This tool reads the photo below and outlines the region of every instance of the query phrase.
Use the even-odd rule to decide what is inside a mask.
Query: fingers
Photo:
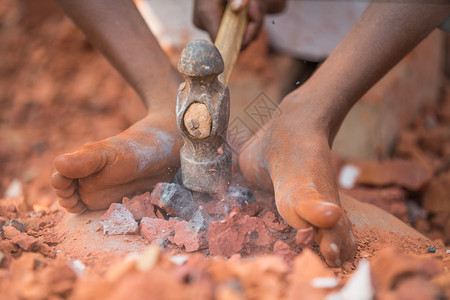
[[[247,6],[249,0],[230,0],[229,2],[231,10],[234,12],[239,12]]]
[[[242,45],[242,49],[245,49],[251,42],[257,38],[262,27],[264,17],[266,8],[261,1],[254,0],[250,0],[248,4],[248,23],[246,31],[244,37]]]
[[[215,41],[220,24],[222,16],[224,10],[224,6],[225,2],[221,0],[195,0],[194,5],[194,25],[200,29],[204,30],[208,32],[210,36],[212,41]]]
[[[221,22],[226,1],[222,0],[196,0],[194,3],[194,22],[195,26],[208,32],[212,41],[215,41]],[[248,25],[243,39],[242,50],[252,41],[257,37],[261,29],[264,16],[266,9],[265,1],[255,0],[229,0],[231,10],[235,12],[240,12],[246,7],[248,7]]]

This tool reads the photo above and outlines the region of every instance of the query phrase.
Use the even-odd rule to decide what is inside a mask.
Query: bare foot
[[[52,176],[51,183],[59,199],[60,205],[73,213],[78,213],[86,209],[94,210],[105,209],[112,203],[121,201],[122,197],[130,193],[138,193],[150,189],[158,182],[171,180],[179,165],[179,152],[182,142],[177,132],[174,112],[166,115],[160,112],[149,115],[119,135],[97,142],[84,145],[74,152],[65,154],[57,157],[54,162],[57,170]]]
[[[324,120],[315,120],[314,116],[319,116],[311,100],[301,103],[291,94],[281,104],[282,115],[267,125],[264,131],[260,131],[257,138],[241,154],[239,160],[241,171],[247,179],[263,188],[273,188],[277,207],[280,214],[288,224],[297,229],[302,229],[314,226],[316,240],[327,263],[331,266],[339,266],[354,255],[356,247],[349,219],[341,208],[338,192],[334,167],[332,162],[329,138]]]

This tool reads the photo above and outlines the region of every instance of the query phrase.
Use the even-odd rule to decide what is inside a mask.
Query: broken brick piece
[[[151,194],[151,198],[150,200],[152,204],[162,209],[166,212],[168,216],[173,217],[179,217],[187,221],[191,219],[196,210],[196,206],[192,196],[191,192],[185,189],[181,186],[175,183],[158,183],[155,187]]]
[[[140,222],[141,227],[140,231],[141,235],[149,241],[152,242],[159,239],[166,239],[170,236],[173,235],[175,226],[179,221],[175,219],[169,220],[154,218],[144,217]]]
[[[175,228],[175,233],[173,241],[178,247],[184,246],[187,252],[191,252],[207,248],[208,244],[207,231],[203,230],[196,230],[195,225],[191,224],[192,222],[181,221],[176,224],[174,230]]]
[[[4,227],[3,228],[4,234],[7,239],[11,240],[15,237],[23,233],[21,233],[21,232],[14,227],[12,226],[6,226]]]
[[[311,248],[314,244],[315,242],[314,231],[313,227],[308,227],[310,228],[302,229],[298,230],[295,237],[297,246],[301,247],[302,248]]]
[[[242,216],[236,215],[235,216],[223,222],[212,222],[210,226],[209,235],[209,249],[212,256],[219,255],[229,257],[235,253],[248,254],[254,254],[267,252],[273,246],[273,238],[263,221],[258,218],[246,215]]]
[[[273,251],[274,255],[275,255],[281,258],[290,265],[292,263],[296,255],[296,253],[292,250],[290,246],[284,242],[280,240],[279,240],[274,243]]]
[[[236,205],[240,206],[247,205],[251,203],[256,201],[256,199],[252,192],[248,189],[244,187],[235,185],[231,185],[227,190],[224,195],[224,198],[231,201],[235,202]]]
[[[267,227],[274,231],[282,232],[286,232],[290,230],[291,228],[289,225],[282,220],[279,222],[274,212],[272,211],[267,211],[261,218],[261,219],[265,224]]]
[[[433,175],[431,170],[419,163],[412,161],[401,159],[392,159],[392,160],[380,163],[376,162],[368,162],[357,164],[360,169],[360,173],[356,180],[356,183],[366,185],[378,186],[399,185],[410,191],[419,191],[432,179]]]
[[[138,223],[134,219],[132,214],[127,210],[125,206],[119,203],[113,203],[106,212],[100,219],[100,222],[103,227],[104,234],[111,235],[135,234],[138,230]]]
[[[12,240],[13,243],[17,245],[25,251],[34,251],[32,252],[38,251],[40,246],[39,244],[39,240],[36,238],[32,236],[30,236],[24,233],[20,233],[22,234],[15,236]]]
[[[122,200],[122,204],[131,212],[133,216],[136,221],[140,221],[144,217],[156,218],[155,209],[150,200],[150,192],[146,192],[146,193],[135,196],[131,198],[125,197]]]

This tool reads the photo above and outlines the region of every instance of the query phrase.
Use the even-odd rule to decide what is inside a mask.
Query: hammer
[[[243,37],[247,23],[247,10],[245,9],[237,13],[232,12],[227,4],[214,46],[211,42],[204,40],[195,40],[186,45],[181,54],[178,65],[178,69],[183,75],[185,80],[178,89],[176,112],[178,129],[184,140],[184,144],[180,151],[181,169],[181,177],[183,185],[190,190],[215,195],[220,195],[228,189],[231,180],[232,157],[230,148],[226,140],[230,109],[229,89],[226,85],[239,54]]]

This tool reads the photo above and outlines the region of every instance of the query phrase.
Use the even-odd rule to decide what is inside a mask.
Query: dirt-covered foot
[[[52,175],[51,183],[59,199],[60,205],[73,213],[79,213],[85,209],[96,210],[107,208],[111,203],[121,201],[122,197],[131,193],[137,193],[148,190],[158,182],[163,181],[170,181],[179,166],[179,150],[182,144],[177,132],[174,113],[165,115],[160,112],[149,115],[118,135],[98,142],[84,145],[74,152],[58,156],[55,161],[56,172]]]
[[[241,171],[247,179],[263,188],[273,188],[276,204],[280,214],[293,228],[302,229],[314,226],[316,240],[325,259],[330,266],[339,266],[354,255],[356,246],[349,219],[340,206],[335,172],[331,157],[330,140],[324,120],[319,118],[320,114],[314,111],[316,107],[310,101],[300,102],[296,97],[288,96],[281,105],[282,115],[270,123],[257,134],[258,138],[251,143],[240,156],[239,161]]]

